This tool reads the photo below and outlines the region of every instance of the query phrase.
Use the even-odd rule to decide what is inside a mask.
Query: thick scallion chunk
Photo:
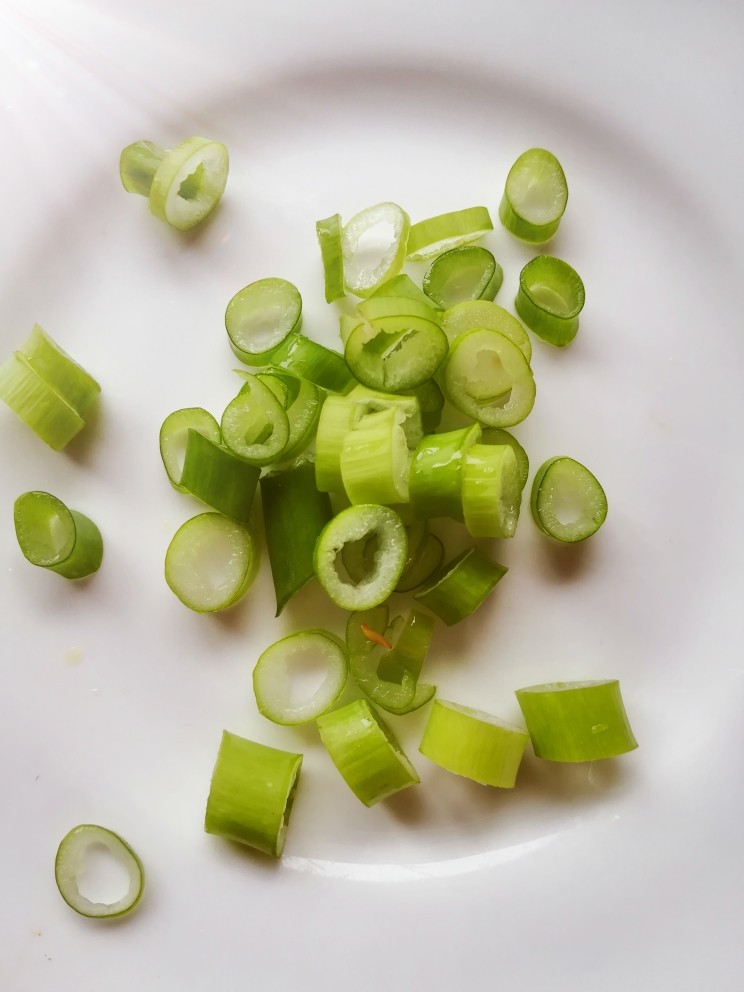
[[[391,504],[408,502],[409,451],[403,426],[404,414],[399,408],[391,408],[364,415],[355,426],[345,436],[340,458],[341,477],[344,489],[352,504],[370,503]]]
[[[260,366],[270,363],[276,350],[289,335],[300,330],[302,313],[302,300],[298,289],[285,279],[271,277],[252,282],[234,295],[227,305],[225,316],[225,324],[231,348],[240,360],[251,366]]]
[[[517,312],[528,328],[548,343],[560,347],[566,346],[575,338],[579,327],[579,315],[585,303],[585,292],[583,283],[577,272],[566,262],[553,256],[541,255],[533,259],[525,265],[520,274],[519,287],[515,302]]]
[[[500,289],[503,279],[503,271],[491,252],[481,246],[465,245],[447,251],[435,258],[424,277],[423,289],[427,296],[441,308],[449,308],[465,301],[482,300],[492,301]]]
[[[477,423],[457,430],[424,436],[415,451],[411,463],[409,481],[409,492],[412,508],[417,516],[425,518],[448,516],[459,520],[463,520],[462,493],[462,471],[467,452],[480,439],[481,429]]]
[[[533,243],[545,243],[556,233],[567,204],[568,188],[563,170],[557,158],[549,151],[539,148],[532,148],[520,155],[509,171],[498,214],[504,227],[522,240]]]
[[[521,489],[525,488],[529,475],[529,460],[526,451],[516,438],[508,431],[498,428],[485,428],[482,432],[479,443],[493,445],[508,445],[514,453],[516,460]]]
[[[593,474],[582,464],[567,456],[557,456],[545,462],[538,470],[533,481],[531,497],[531,512],[538,527],[547,535],[563,542],[572,543],[584,540],[594,534],[605,521],[608,510],[607,500],[602,486]]]
[[[463,516],[466,528],[473,537],[511,538],[515,533],[520,510],[522,489],[515,455],[510,445],[492,445],[474,444],[467,450],[462,471],[462,500]]]
[[[103,555],[103,542],[99,529],[89,518],[78,511],[69,509],[62,501],[47,492],[34,491],[23,494],[16,499],[14,506],[14,521],[16,536],[22,552],[31,564],[53,571],[68,579],[79,579],[87,577],[99,569]]]

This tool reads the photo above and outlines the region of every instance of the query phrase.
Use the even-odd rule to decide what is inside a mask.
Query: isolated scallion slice
[[[382,297],[405,297],[430,307],[435,303],[406,273],[401,273],[379,285],[369,297],[371,299]]]
[[[26,357],[19,352],[15,352],[0,367],[0,397],[15,414],[24,423],[43,441],[55,450],[61,450],[85,427],[85,421],[31,366]]]
[[[364,415],[345,436],[340,458],[341,476],[345,492],[352,504],[374,503],[387,504],[408,502],[408,476],[410,455],[402,423],[404,415],[401,410],[393,407]]]
[[[317,724],[321,738],[339,772],[358,799],[368,807],[419,781],[419,777],[391,731],[366,701],[360,699],[318,718]]]
[[[553,256],[541,255],[528,262],[521,271],[515,305],[517,312],[528,328],[548,343],[558,347],[566,346],[575,338],[579,327],[579,315],[585,303],[585,292],[583,283],[577,272],[566,262]]]
[[[19,351],[27,360],[32,369],[84,419],[98,398],[101,391],[100,385],[86,370],[69,356],[39,325],[35,324]]]
[[[515,453],[509,445],[492,445],[474,444],[466,451],[462,472],[462,500],[463,516],[466,528],[472,537],[512,538],[515,533],[520,510],[522,490]]]
[[[326,302],[330,303],[345,296],[341,229],[341,218],[338,213],[316,222],[316,232],[321,252],[324,274]]]
[[[533,243],[545,243],[556,233],[567,204],[568,188],[563,170],[557,158],[549,151],[539,148],[532,148],[520,155],[509,171],[499,209],[499,216],[504,227],[520,239]]]
[[[638,746],[630,726],[621,695],[619,680],[607,680],[576,682],[560,682],[531,686],[516,691],[517,700],[523,713],[536,755],[548,760],[564,762],[592,761],[616,756],[634,749]]]
[[[194,136],[186,139],[171,149],[164,149],[149,141],[138,141],[124,148],[120,157],[120,177],[126,191],[148,197],[150,209],[153,214],[178,230],[189,230],[206,219],[216,207],[225,189],[229,166],[228,152],[223,144],[206,138]]]
[[[531,361],[532,353],[532,346],[529,336],[520,321],[499,305],[487,300],[469,300],[455,305],[444,311],[441,317],[441,327],[451,343],[461,335],[474,330],[491,330],[499,332],[512,341],[523,353],[527,361]]]
[[[145,880],[143,866],[132,848],[117,834],[106,828],[91,824],[81,824],[69,831],[61,841],[55,859],[55,880],[60,894],[66,903],[77,913],[88,918],[111,919],[124,916],[135,908],[143,895]],[[95,880],[95,862],[101,855],[118,866],[126,876],[126,891],[118,898],[111,901],[102,901],[94,896]]]
[[[255,578],[258,566],[258,550],[251,530],[245,525],[215,512],[207,512],[187,520],[178,530],[170,542],[165,559],[165,577],[168,585],[182,603],[196,612],[202,613],[219,611],[236,603],[245,593]]]
[[[447,625],[454,625],[472,614],[483,602],[506,573],[507,568],[495,562],[473,547],[464,551],[437,571],[424,586],[414,593],[414,598],[437,616]]]
[[[491,252],[481,246],[471,245],[464,245],[445,252],[434,259],[426,273],[423,280],[423,289],[426,295],[441,308],[449,308],[462,302],[482,299],[491,301],[499,291],[503,280],[503,271]]]
[[[190,430],[197,431],[215,444],[219,444],[221,440],[220,426],[212,415],[202,408],[183,408],[173,412],[166,417],[160,429],[159,440],[161,458],[172,486],[178,491],[184,493],[188,491],[181,482]]]
[[[285,279],[271,277],[250,283],[233,296],[226,308],[225,323],[231,349],[240,360],[251,366],[260,366],[270,363],[275,351],[292,333],[300,330],[302,311],[302,299],[296,287]]]
[[[282,403],[271,389],[256,376],[245,373],[245,382],[237,396],[228,404],[223,413],[220,425],[223,441],[233,453],[251,464],[262,466],[271,464],[281,458],[289,442],[289,421]]]
[[[473,425],[453,431],[427,435],[421,441],[415,450],[411,462],[409,478],[409,494],[412,507],[417,516],[425,518],[446,516],[462,520],[462,469],[468,449],[479,441],[481,429],[477,423]]]
[[[412,261],[419,261],[435,257],[443,252],[478,239],[494,228],[488,209],[481,205],[438,215],[412,225],[409,236],[407,258]]]
[[[584,540],[596,533],[606,519],[608,508],[606,496],[601,485],[594,475],[582,464],[567,456],[557,456],[545,462],[538,470],[533,481],[531,497],[531,512],[539,528],[547,535],[563,542],[572,543]]]
[[[482,711],[439,699],[434,701],[419,748],[420,752],[437,764],[451,772],[485,785],[502,788],[513,788],[529,736],[527,732]]]
[[[23,494],[16,499],[14,506],[14,523],[16,535],[22,553],[31,564],[53,571],[68,579],[82,579],[97,571],[100,567],[103,555],[103,542],[99,529],[89,518],[78,511],[69,509],[62,501],[47,492],[31,491]]]
[[[480,444],[497,445],[507,445],[511,447],[516,459],[521,490],[526,485],[529,475],[529,460],[526,451],[516,438],[508,431],[497,428],[484,428],[480,440]]]
[[[277,858],[281,856],[284,847],[289,819],[304,756],[263,745],[224,731],[211,781],[205,816],[205,831],[249,846]]]

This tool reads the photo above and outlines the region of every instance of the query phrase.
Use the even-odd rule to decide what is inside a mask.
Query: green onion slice
[[[339,772],[358,799],[368,807],[419,781],[419,777],[391,731],[366,700],[360,699],[319,718],[317,724],[321,738]]]
[[[441,319],[441,326],[451,344],[459,336],[473,330],[491,330],[499,332],[512,341],[522,352],[527,361],[531,362],[532,348],[529,336],[520,322],[513,316],[500,306],[487,300],[470,300],[455,305],[443,312]]]
[[[66,903],[77,913],[88,918],[111,919],[124,916],[135,908],[143,895],[145,879],[142,863],[129,845],[117,834],[106,828],[91,824],[81,824],[69,831],[61,841],[55,859],[55,879],[60,894]],[[100,853],[123,869],[127,879],[127,890],[121,897],[111,902],[103,902],[89,897],[83,893],[90,890],[90,881],[85,877],[90,875],[93,860]]]
[[[321,410],[317,428],[315,453],[316,485],[319,490],[327,492],[343,492],[340,460],[345,438],[357,420],[357,410],[352,402],[346,397],[331,394],[327,396]]]
[[[178,230],[189,230],[207,218],[216,207],[225,189],[229,166],[228,152],[223,144],[206,138],[194,136],[186,139],[170,150],[164,150],[150,141],[139,141],[123,149],[120,158],[120,174],[123,186],[129,192],[148,196],[150,209],[153,214]]]
[[[277,461],[282,457],[289,441],[290,433],[289,419],[282,403],[271,389],[255,375],[245,373],[245,382],[239,393],[228,405],[223,413],[221,421],[221,431],[224,443],[235,455],[254,465],[264,466]]]
[[[374,556],[379,547],[376,535],[362,541],[345,544],[341,554],[342,563],[350,579],[358,583],[374,566]],[[410,582],[409,571],[414,568],[427,543],[428,527],[426,520],[411,519],[405,526],[407,541],[407,555],[403,571],[395,591],[405,591],[406,583]],[[401,516],[401,511],[405,508],[404,504],[397,506],[396,510]],[[422,571],[425,566],[422,562],[416,572]],[[431,550],[428,557],[432,557]]]
[[[583,283],[577,272],[566,262],[553,256],[541,255],[533,259],[525,265],[520,274],[519,287],[515,301],[517,312],[526,325],[541,338],[554,346],[563,347],[570,343],[576,336],[579,326],[579,315],[585,303],[585,292]]]
[[[205,817],[205,831],[249,846],[277,858],[281,856],[284,848],[288,824],[304,756],[263,745],[224,731],[211,782]]]
[[[99,396],[101,388],[97,381],[80,365],[71,358],[39,325],[35,324],[19,351],[27,360],[32,369],[84,419]]]
[[[462,471],[462,504],[465,526],[472,537],[512,538],[515,533],[520,510],[522,490],[515,453],[509,445],[492,445],[474,444],[467,450]]]
[[[411,505],[417,516],[426,518],[448,516],[459,520],[463,520],[462,495],[462,470],[467,451],[480,439],[481,429],[478,423],[458,430],[425,436],[415,450],[411,463],[409,479],[409,490]]]
[[[447,251],[435,258],[424,276],[423,289],[426,295],[441,308],[449,308],[462,302],[482,299],[492,301],[503,283],[503,271],[491,252],[481,246],[465,245]]]
[[[502,788],[513,788],[529,735],[524,731],[485,712],[438,699],[434,701],[419,748],[420,752],[437,764],[449,771],[484,785]]]
[[[442,363],[447,353],[448,342],[437,321],[415,315],[399,314],[365,320],[354,328],[346,341],[345,356],[349,369],[360,382],[373,389],[391,392],[401,392],[415,388],[431,378]],[[392,302],[388,297],[384,302]]]
[[[434,379],[429,379],[410,391],[410,395],[415,396],[419,401],[422,429],[423,433],[432,433],[438,428],[441,422],[444,406],[444,395]]]
[[[251,366],[260,366],[270,363],[277,348],[293,333],[300,330],[302,313],[302,300],[299,292],[293,284],[281,278],[265,278],[249,284],[233,296],[226,308],[225,323],[231,349],[240,360]]]
[[[398,298],[405,297],[431,308],[434,301],[404,272],[383,282],[368,298],[373,299],[381,297],[391,297]]]
[[[567,456],[557,456],[547,461],[539,468],[533,481],[531,497],[531,512],[538,527],[547,535],[563,542],[572,543],[584,540],[596,533],[606,519],[608,508],[606,496],[601,485],[594,475],[582,464]]]
[[[247,463],[196,430],[189,429],[183,468],[180,480],[183,491],[190,493],[214,509],[240,522],[247,523],[250,518],[256,486],[260,475],[260,469]]]
[[[480,443],[492,445],[508,445],[514,453],[516,460],[521,490],[525,487],[529,474],[529,460],[526,451],[515,437],[508,431],[497,428],[485,428],[481,433]]]
[[[342,355],[308,338],[302,334],[295,332],[287,337],[271,356],[271,361],[273,365],[287,370],[329,391],[344,394],[357,384]]]
[[[166,417],[160,429],[159,441],[161,458],[172,486],[178,491],[184,493],[188,491],[181,482],[190,430],[196,431],[215,444],[220,444],[221,434],[219,425],[213,416],[202,408],[184,408],[173,412]]]
[[[43,441],[55,450],[62,450],[85,427],[85,421],[30,365],[25,357],[17,351],[0,366],[0,397],[15,414],[23,422]]]
[[[406,530],[398,514],[388,507],[372,504],[363,504],[345,509],[326,525],[318,538],[314,555],[314,565],[316,577],[333,602],[344,609],[353,610],[367,609],[382,603],[393,592],[405,566],[407,551]],[[367,540],[375,536],[378,543],[369,573],[356,583],[340,574],[337,565],[337,560],[348,543]]]
[[[534,379],[527,360],[517,346],[504,335],[491,330],[473,330],[459,337],[453,342],[444,368],[443,385],[445,394],[456,409],[486,426],[505,427],[513,426],[526,418],[532,410],[536,392]]]
[[[362,417],[353,429],[345,435],[340,458],[341,477],[344,489],[352,504],[374,503],[387,504],[408,502],[408,479],[410,455],[402,423],[405,415],[399,408],[392,407]]]
[[[170,542],[165,559],[165,576],[167,584],[184,605],[197,612],[203,613],[219,611],[236,603],[246,592],[255,578],[258,566],[258,550],[251,530],[245,525],[215,512],[207,512],[191,518],[180,527]]]
[[[494,227],[488,209],[482,206],[477,206],[439,215],[414,224],[410,229],[407,258],[411,261],[419,261],[431,258],[458,246],[477,240]]]
[[[472,614],[483,602],[508,570],[473,547],[464,551],[436,572],[426,584],[414,594],[414,598],[425,606],[449,626],[454,625]]]
[[[314,383],[292,372],[280,368],[268,367],[257,373],[256,377],[271,389],[284,407],[288,417],[289,431],[288,441],[281,455],[282,460],[288,461],[295,458],[305,450],[314,438],[325,393]]]
[[[346,645],[332,634],[323,630],[313,629],[290,634],[271,645],[260,655],[253,672],[253,688],[259,712],[273,722],[282,725],[300,725],[314,720],[330,709],[345,688],[349,669]]]
[[[367,414],[393,409],[399,411],[401,415],[401,425],[405,435],[408,447],[414,449],[419,442],[423,433],[421,419],[421,409],[418,392],[414,391],[404,394],[388,393],[371,389],[360,384],[356,386],[347,394],[349,402],[355,405],[355,424],[359,423]]]
[[[408,592],[419,588],[440,568],[444,559],[444,547],[441,540],[434,534],[428,533],[415,556],[407,564],[396,587],[396,592]]]
[[[347,290],[360,297],[367,297],[381,284],[400,272],[405,258],[410,226],[410,219],[405,211],[394,203],[384,202],[364,209],[354,216],[342,229],[341,237],[344,277]]]
[[[499,209],[499,217],[505,228],[522,240],[533,243],[545,243],[556,233],[567,204],[568,190],[564,172],[557,158],[549,151],[539,148],[532,148],[520,155],[509,171]]]
[[[516,691],[516,696],[525,719],[536,756],[553,761],[572,762],[589,761],[617,756],[634,749],[638,746],[630,726],[621,695],[619,680],[608,680],[577,682],[559,682],[527,687]]]
[[[14,521],[16,536],[22,553],[31,564],[53,571],[68,579],[79,579],[87,577],[99,569],[103,555],[103,542],[99,529],[89,518],[78,511],[69,509],[62,501],[47,492],[31,491],[23,494],[16,499],[14,506]]]
[[[316,232],[321,251],[324,273],[326,302],[330,303],[345,296],[341,228],[341,219],[339,213],[316,222]]]

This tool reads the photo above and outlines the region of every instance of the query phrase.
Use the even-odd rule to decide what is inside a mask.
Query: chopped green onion
[[[173,412],[166,417],[161,427],[159,436],[160,452],[165,469],[172,486],[178,491],[184,493],[188,491],[181,481],[190,430],[197,431],[215,444],[220,444],[221,434],[219,425],[213,416],[202,408],[184,408]]]
[[[433,575],[427,584],[415,593],[414,597],[448,625],[454,625],[472,614],[483,602],[508,570],[473,547],[464,551]]]
[[[287,414],[289,427],[289,435],[286,446],[281,455],[282,460],[288,461],[300,455],[308,446],[314,438],[325,393],[314,383],[292,372],[280,368],[268,367],[255,374],[257,378],[271,389],[283,405]]]
[[[360,422],[362,418],[368,414],[382,411],[394,408],[402,414],[401,426],[405,434],[408,447],[412,449],[418,444],[422,436],[421,410],[418,391],[403,394],[389,393],[374,390],[359,384],[347,394],[348,402],[355,404],[355,424]]]
[[[472,537],[512,538],[515,534],[520,509],[522,489],[515,455],[510,445],[492,445],[474,444],[466,451],[462,473],[462,506],[465,525]]]
[[[88,918],[111,919],[121,917],[133,910],[142,898],[145,882],[143,866],[132,848],[118,835],[109,829],[94,824],[81,824],[69,831],[59,845],[55,860],[55,880],[60,894],[66,903],[77,913]],[[85,879],[90,874],[91,860],[100,852],[105,852],[106,858],[120,867],[126,875],[127,891],[118,899],[108,902],[90,898],[83,893],[90,890],[90,882]]]
[[[276,597],[276,616],[280,614],[289,599],[314,576],[313,555],[318,536],[333,515],[328,493],[319,491],[315,484],[315,467],[311,461],[304,461],[285,469],[270,472],[262,477],[260,482],[266,541]]]
[[[360,297],[367,297],[384,282],[400,272],[405,258],[410,226],[410,218],[397,204],[385,202],[365,209],[358,213],[343,227],[341,236],[345,285],[350,292]]]
[[[480,246],[466,245],[451,249],[435,258],[424,276],[423,289],[426,295],[440,307],[449,308],[462,302],[482,299],[491,301],[499,291],[503,280],[503,271],[491,252]]]
[[[420,752],[437,764],[451,772],[485,785],[502,788],[513,788],[529,736],[526,732],[482,711],[438,699],[434,703],[419,748]]]
[[[16,536],[22,553],[31,564],[53,571],[68,579],[79,579],[87,577],[99,569],[103,555],[103,543],[99,529],[89,518],[78,511],[69,509],[60,499],[46,492],[34,491],[24,493],[16,499],[14,506],[14,521]]]
[[[463,520],[462,497],[462,469],[468,449],[479,441],[481,429],[477,423],[467,427],[440,434],[426,435],[416,448],[411,463],[409,481],[410,502],[416,515],[425,518],[449,516],[459,520]]]
[[[43,441],[55,450],[61,450],[85,427],[85,421],[32,367],[21,353],[16,352],[0,366],[0,397],[16,415],[23,422]]]
[[[448,309],[442,314],[441,321],[442,328],[451,344],[458,336],[474,330],[491,330],[499,332],[512,341],[523,353],[527,361],[531,361],[532,347],[529,336],[520,322],[513,316],[497,304],[486,300],[470,300],[458,304]]]
[[[338,393],[346,393],[357,384],[342,355],[308,338],[302,334],[296,332],[289,335],[272,354],[271,359],[272,364],[292,372],[324,389]]]
[[[566,262],[553,256],[541,255],[533,259],[525,265],[520,274],[519,287],[515,301],[517,312],[526,325],[546,342],[559,347],[565,346],[573,340],[579,328],[579,315],[585,303],[585,292],[583,283],[577,272]]]
[[[18,350],[27,360],[32,369],[84,419],[101,392],[101,388],[97,381],[81,366],[70,357],[39,325],[35,324],[27,338]]]
[[[365,700],[360,699],[319,718],[317,724],[321,738],[339,772],[359,800],[368,807],[419,781],[419,777],[391,731]]]
[[[230,345],[236,356],[248,365],[259,366],[270,363],[278,347],[294,332],[298,332],[301,326],[302,300],[299,292],[293,284],[281,278],[265,278],[249,284],[233,296],[226,308],[225,323]]]
[[[549,151],[539,148],[532,148],[520,155],[509,171],[499,210],[499,217],[505,228],[522,240],[533,243],[544,243],[554,235],[558,228],[567,204],[568,190],[564,172],[556,157]]]
[[[319,537],[315,548],[314,563],[316,577],[334,603],[344,609],[353,610],[368,609],[383,602],[393,592],[405,565],[407,550],[406,531],[399,515],[388,507],[372,504],[363,504],[345,509],[326,525]],[[367,540],[376,536],[378,543],[370,572],[357,584],[344,578],[339,574],[336,562],[345,545],[351,542]]]
[[[531,512],[539,528],[547,535],[561,541],[571,543],[582,541],[596,533],[606,518],[608,510],[607,500],[602,486],[593,474],[582,464],[566,456],[557,456],[547,461],[539,468],[533,481],[531,497]]]
[[[533,375],[525,357],[516,345],[503,334],[489,330],[474,330],[460,336],[452,344],[444,369],[443,386],[446,396],[457,409],[486,426],[509,427],[525,419],[533,407],[536,393]]]
[[[199,613],[220,611],[236,603],[245,593],[255,578],[258,566],[258,551],[251,531],[247,526],[215,512],[206,512],[190,519],[180,527],[170,542],[165,559],[165,577],[168,585],[185,606]]]
[[[340,460],[345,438],[356,422],[357,418],[357,410],[348,397],[328,395],[320,412],[316,436],[316,485],[319,490],[327,492],[343,492]]]
[[[415,590],[425,583],[440,567],[444,558],[444,548],[442,542],[436,535],[429,533],[413,559],[408,562],[394,591],[398,592],[406,592]]]
[[[340,459],[341,475],[344,489],[352,504],[372,503],[391,504],[408,501],[408,490],[409,451],[402,423],[405,416],[401,410],[392,407],[362,417],[353,429],[347,433],[343,443]]]
[[[281,458],[288,444],[290,431],[287,414],[282,404],[271,389],[256,376],[246,373],[245,382],[239,393],[228,405],[222,415],[221,430],[224,443],[237,456],[254,465],[264,466],[273,463]]]
[[[298,725],[313,721],[331,708],[342,692],[348,677],[348,659],[345,644],[327,631],[313,629],[291,634],[274,643],[261,654],[253,671],[253,687],[259,712],[273,722],[283,725]]]
[[[205,817],[205,831],[249,846],[277,858],[281,856],[284,847],[289,819],[304,756],[266,746],[224,731],[211,782]]]
[[[256,486],[260,475],[260,469],[247,463],[194,429],[189,429],[182,473],[180,479],[182,490],[191,494],[221,513],[246,524],[250,518]]]
[[[341,228],[341,219],[339,213],[316,222],[316,232],[321,251],[324,273],[326,302],[330,303],[345,296]]]
[[[170,150],[163,149],[149,141],[139,141],[123,149],[120,158],[120,174],[123,186],[129,192],[147,196],[151,212],[178,230],[189,230],[206,219],[216,207],[225,189],[229,166],[228,153],[224,144],[202,137],[189,137]]]
[[[448,250],[478,239],[494,228],[488,209],[482,206],[477,206],[439,215],[414,224],[410,229],[407,258],[411,261],[419,261],[431,258]]]
[[[429,379],[410,391],[410,395],[415,396],[419,402],[422,429],[424,433],[432,433],[439,427],[442,417],[444,405],[444,395],[434,379]],[[397,395],[407,395],[403,393]],[[410,446],[415,447],[415,443]]]
[[[377,549],[377,538],[374,536],[363,541],[345,544],[341,555],[343,565],[350,579],[355,582],[360,582],[374,565],[374,556]],[[413,565],[426,540],[428,533],[428,527],[425,520],[412,520],[404,524],[407,538],[407,554],[405,566],[400,581],[402,582],[409,567]],[[398,504],[396,510],[403,520],[401,512],[406,506]],[[398,583],[395,591],[401,591]]]
[[[433,302],[419,286],[415,284],[409,275],[404,272],[382,283],[368,298],[372,299],[382,297],[406,297],[431,308]]]
[[[521,490],[525,487],[529,474],[529,461],[526,451],[514,436],[506,430],[495,428],[485,428],[481,433],[480,443],[492,445],[509,445],[512,449],[516,458]]]
[[[621,695],[619,681],[615,679],[583,682],[559,682],[527,687],[516,691],[516,696],[523,713],[536,755],[548,760],[564,762],[590,761],[617,756],[634,749],[638,746],[629,723]]]

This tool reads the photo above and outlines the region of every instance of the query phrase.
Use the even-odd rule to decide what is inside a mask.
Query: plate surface
[[[744,25],[740,4],[678,5],[672,25],[662,2],[645,5],[642,28],[622,5],[463,3],[448,17],[426,4],[377,3],[373,12],[329,1],[248,13],[237,1],[161,3],[37,2],[0,5],[0,77],[6,134],[0,172],[5,192],[0,261],[0,356],[8,355],[37,321],[101,381],[100,415],[63,455],[47,450],[3,407],[0,411],[0,590],[4,635],[0,666],[0,772],[6,811],[0,855],[0,982],[11,991],[90,987],[103,976],[105,989],[242,988],[246,980],[263,988],[442,988],[495,977],[533,990],[733,988],[741,966],[741,705],[742,414],[739,223],[744,199],[739,181],[742,73],[735,41]],[[556,152],[569,178],[569,207],[551,250],[575,265],[588,297],[576,343],[561,352],[535,342],[536,407],[517,432],[535,467],[552,454],[569,453],[593,469],[609,493],[610,515],[600,535],[580,548],[556,548],[537,533],[526,509],[516,540],[493,551],[511,570],[486,608],[456,630],[438,631],[428,670],[442,696],[515,718],[514,688],[544,680],[619,677],[640,749],[616,762],[564,768],[527,757],[514,793],[485,789],[447,775],[416,753],[425,713],[393,722],[421,774],[422,786],[368,811],[340,781],[311,729],[278,729],[257,714],[249,680],[257,653],[285,631],[324,622],[341,632],[344,617],[308,586],[275,622],[268,568],[244,602],[224,616],[193,616],[171,595],[162,578],[162,556],[176,527],[200,508],[167,486],[156,446],[159,424],[176,407],[203,405],[218,415],[237,387],[223,325],[224,306],[236,290],[260,276],[283,275],[303,292],[306,334],[334,346],[337,315],[324,301],[314,221],[338,210],[344,218],[379,200],[399,201],[414,219],[482,202],[496,215],[506,173],[519,152],[536,144]],[[222,728],[306,754],[283,862],[275,864],[202,834],[203,807]],[[117,173],[119,148],[141,136],[169,145],[190,133],[214,136],[231,149],[229,188],[215,217],[195,235],[181,237],[150,216],[144,200],[124,194]],[[58,840],[79,822],[98,822],[123,834],[145,862],[149,889],[136,915],[110,927],[74,917],[55,892],[52,865]],[[106,543],[104,566],[91,581],[76,586],[26,564],[13,534],[12,502],[27,489],[47,489],[99,522]],[[533,255],[498,226],[485,241],[506,271],[497,301],[511,310],[520,267]]]

